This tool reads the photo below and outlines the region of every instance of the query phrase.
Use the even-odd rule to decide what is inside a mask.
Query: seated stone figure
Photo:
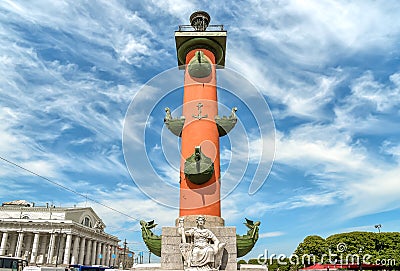
[[[183,224],[183,219],[180,218],[178,230],[182,237],[182,243],[180,247],[185,263],[185,270],[218,270],[221,264],[222,255],[225,244],[220,242],[211,230],[205,228],[205,216],[199,216],[196,220],[198,226],[185,231]]]

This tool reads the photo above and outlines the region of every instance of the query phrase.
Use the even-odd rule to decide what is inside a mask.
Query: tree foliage
[[[308,236],[299,244],[294,253],[301,258],[304,255],[314,255],[317,261],[318,262],[329,263],[329,257],[325,256],[322,262],[322,255],[336,255],[331,258],[332,263],[337,262],[337,263],[341,262],[345,263],[349,255],[358,255],[361,259],[365,256],[369,263],[400,267],[400,232],[384,232],[380,233],[368,232],[350,232],[346,233],[334,234],[325,239],[317,235]]]
[[[328,249],[328,247],[325,239],[321,237],[316,235],[311,235],[313,236],[308,236],[304,239],[302,243],[300,243],[294,253],[295,254],[299,256],[307,255],[311,255],[315,256],[316,262],[320,262],[321,261],[321,257]]]

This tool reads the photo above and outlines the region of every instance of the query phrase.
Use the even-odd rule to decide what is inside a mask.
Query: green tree
[[[305,264],[307,265],[311,265],[317,262],[320,262],[323,254],[327,254],[328,252],[328,246],[325,239],[319,236],[315,235],[310,235],[312,236],[308,236],[299,244],[294,253],[295,254],[301,259],[305,259]]]
[[[330,259],[334,261],[350,262],[358,259],[347,256],[357,255],[361,258],[368,254],[368,262],[372,264],[382,264],[392,268],[400,269],[400,232],[384,232],[380,233],[370,232],[350,232],[348,233],[341,233],[332,235],[325,239],[317,235],[308,236],[299,244],[294,253],[301,259],[304,256],[314,255],[316,261],[321,262],[322,255],[337,254],[337,257]],[[329,257],[324,257],[324,263],[328,263]]]
[[[369,232],[351,232],[347,233],[335,234],[326,238],[329,249],[333,254],[337,254],[336,260],[342,259],[345,261],[348,255],[358,255],[360,258],[363,255],[368,254],[375,258],[376,254],[376,242],[374,238],[375,233]]]
[[[289,259],[288,258],[282,259],[277,260],[279,259],[274,258],[274,259],[271,260],[270,258],[268,261],[268,270],[271,271],[285,271],[296,270],[298,269],[296,265],[292,265]]]

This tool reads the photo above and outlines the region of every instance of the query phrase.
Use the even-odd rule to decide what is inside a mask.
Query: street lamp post
[[[378,240],[378,251],[381,249],[382,245],[381,241],[380,236],[381,231],[380,230],[382,226],[381,224],[378,224],[374,226],[377,230],[378,228],[378,237],[379,235]]]

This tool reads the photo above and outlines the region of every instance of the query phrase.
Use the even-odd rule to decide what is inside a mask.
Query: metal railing
[[[183,32],[201,32],[203,31],[197,31],[197,30],[192,27],[194,26],[188,25],[179,25],[178,30],[178,31]],[[224,31],[224,25],[208,25],[207,29],[203,32],[211,31]]]

